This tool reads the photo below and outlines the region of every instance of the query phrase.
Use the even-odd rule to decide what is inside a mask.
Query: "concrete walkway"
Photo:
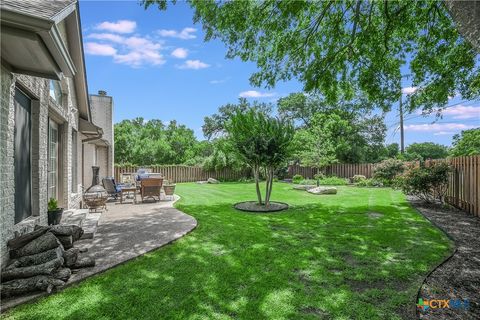
[[[93,256],[96,261],[96,267],[81,269],[68,280],[67,286],[132,259],[153,250],[163,246],[185,235],[195,228],[197,224],[196,219],[174,208],[172,204],[180,198],[176,195],[174,200],[148,203],[137,202],[138,204],[113,202],[108,203],[108,211],[104,211],[99,221],[97,232],[94,239],[82,240],[75,243],[75,247],[89,249],[81,255]],[[1,301],[1,310],[4,311],[9,308],[37,298],[46,295],[46,293],[38,293]]]

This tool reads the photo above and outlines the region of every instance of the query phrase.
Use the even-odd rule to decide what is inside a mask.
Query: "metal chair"
[[[120,186],[116,185],[114,178],[110,177],[107,177],[102,179],[102,183],[109,196],[115,198],[113,199],[118,200],[118,196],[120,195],[121,190]]]

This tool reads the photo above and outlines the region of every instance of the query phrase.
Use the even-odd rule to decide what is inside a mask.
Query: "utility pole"
[[[402,90],[400,93],[399,108],[399,112],[400,122],[399,120],[400,128],[400,137],[401,141],[400,146],[400,151],[402,155],[404,152],[404,122],[403,115],[402,96]]]

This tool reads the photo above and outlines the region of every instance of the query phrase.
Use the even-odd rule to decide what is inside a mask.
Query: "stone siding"
[[[58,202],[66,209],[78,208],[81,200],[81,186],[77,187],[77,192],[72,194],[72,144],[71,137],[73,129],[78,130],[78,114],[73,79],[66,78],[62,79],[61,84],[64,95],[63,101],[57,103],[49,96],[50,82],[46,79],[29,76],[13,74],[2,65],[1,72],[1,111],[0,126],[1,156],[0,177],[2,185],[0,203],[1,207],[0,218],[1,225],[0,229],[1,235],[0,251],[2,264],[8,260],[6,242],[17,234],[21,234],[31,231],[35,224],[47,225],[48,185],[47,181],[48,163],[48,122],[50,117],[59,124],[60,140],[60,178],[58,184],[60,192],[63,196]],[[16,86],[25,92],[32,100],[31,118],[32,124],[31,128],[32,194],[32,215],[28,218],[15,225],[15,181],[13,176],[14,168],[14,145],[15,113],[14,96]],[[81,151],[77,153],[79,166],[81,162]],[[81,140],[76,144],[81,146]],[[78,175],[78,170],[74,170]],[[81,183],[81,179],[77,180]]]

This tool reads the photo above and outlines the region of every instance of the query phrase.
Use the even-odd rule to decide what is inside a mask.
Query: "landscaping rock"
[[[207,182],[210,184],[218,184],[221,183],[217,180],[213,178],[208,178]]]
[[[307,192],[314,194],[322,195],[323,194],[337,194],[337,188],[333,187],[314,187],[316,188],[308,189],[307,188]]]
[[[293,188],[293,189],[298,190],[308,190],[318,187],[315,185],[295,185]]]
[[[207,181],[198,181],[195,183],[200,184],[206,184],[209,182]]]

